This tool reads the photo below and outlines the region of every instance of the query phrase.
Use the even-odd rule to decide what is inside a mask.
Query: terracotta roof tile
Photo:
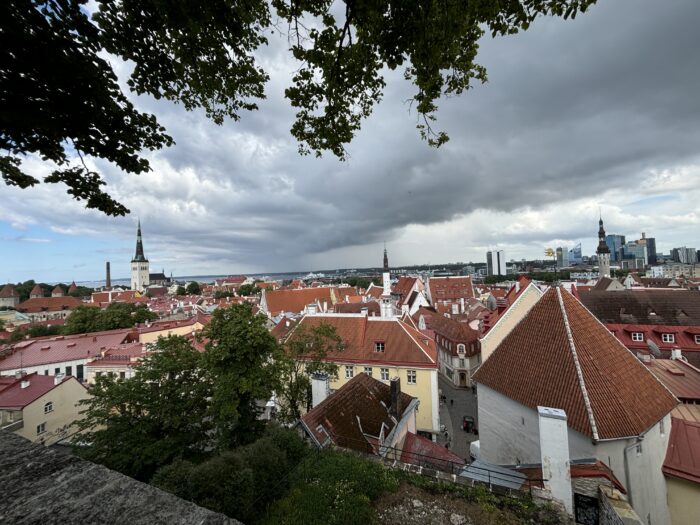
[[[40,375],[36,373],[32,373],[15,380],[12,384],[0,390],[0,409],[20,410],[61,384],[70,380],[76,380],[71,376],[66,376],[57,386],[54,381],[55,376]],[[29,381],[29,386],[22,388],[22,382]]]
[[[306,325],[317,326],[321,324],[332,325],[345,345],[341,352],[329,354],[328,360],[344,363],[381,363],[424,368],[437,368],[437,352],[435,343],[413,327],[399,319],[382,319],[356,315],[338,314],[334,315],[307,315],[300,321]],[[384,351],[380,352],[375,351],[375,342],[384,342]]]
[[[430,297],[433,304],[439,301],[451,301],[458,300],[462,298],[466,299],[474,297],[474,292],[471,277],[466,276],[460,277],[431,277],[428,282],[430,293]]]
[[[319,443],[323,444],[329,438],[337,446],[369,453],[375,453],[373,441],[367,437],[379,438],[383,425],[385,439],[397,423],[389,414],[389,408],[391,404],[391,391],[389,386],[361,372],[338,390],[302,417],[302,421]],[[414,398],[401,392],[401,405],[405,411]]]
[[[66,296],[64,297],[40,297],[28,299],[16,306],[17,310],[24,313],[39,313],[45,311],[51,312],[55,311],[70,310],[86,304],[79,299],[71,296]]]
[[[351,287],[319,287],[313,288],[283,290],[265,291],[265,300],[269,314],[272,316],[276,316],[283,312],[292,313],[301,313],[307,305],[317,302],[322,305],[325,302],[329,308],[339,302],[345,302],[345,296],[353,296],[357,295],[356,289]]]
[[[567,412],[569,427],[595,439],[611,439],[639,435],[655,424],[673,409],[678,401],[630,351],[625,348],[578,300],[561,288],[551,288],[545,293],[475,374],[474,380],[495,390],[528,407],[547,406],[561,408]]]
[[[667,452],[662,469],[664,474],[684,479],[696,483],[700,483],[700,423],[674,418],[672,420],[672,425]]]
[[[19,297],[19,293],[16,290],[14,285],[12,284],[6,284],[0,291],[0,299],[5,298],[14,298]]]
[[[609,291],[592,291],[580,293],[580,300],[586,308],[592,312],[598,319],[606,323],[658,324],[671,325],[700,325],[700,297],[697,292],[684,290],[663,290],[640,289],[636,290]]]

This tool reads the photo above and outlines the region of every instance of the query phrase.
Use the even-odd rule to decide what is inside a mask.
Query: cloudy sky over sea
[[[416,116],[405,102],[415,90],[399,72],[388,72],[384,98],[349,148],[349,159],[301,157],[288,131],[295,115],[282,95],[296,66],[287,52],[286,38],[275,33],[260,58],[271,78],[259,111],[244,115],[240,122],[215,126],[200,112],[187,113],[180,105],[132,96],[139,110],[155,113],[177,145],[148,155],[153,171],[143,175],[125,175],[103,161],[90,161],[106,177],[109,191],[133,212],[125,218],[106,217],[71,200],[60,185],[42,185],[24,191],[0,184],[0,282],[26,280],[62,281],[101,279],[106,259],[111,261],[113,277],[127,276],[134,247],[137,216],[142,220],[145,250],[153,269],[182,275],[285,271],[380,265],[384,240],[393,265],[484,260],[488,248],[505,249],[507,259],[540,257],[545,247],[582,243],[584,253],[594,252],[599,208],[609,231],[637,239],[643,231],[656,238],[659,252],[683,245],[700,247],[700,31],[700,4],[696,1],[604,0],[574,21],[541,18],[525,33],[504,38],[483,37],[478,61],[488,69],[489,81],[460,96],[439,102],[438,125],[452,140],[437,151],[421,141],[415,128]],[[52,168],[34,158],[24,164],[39,178]],[[130,66],[110,58],[122,81],[127,78]]]

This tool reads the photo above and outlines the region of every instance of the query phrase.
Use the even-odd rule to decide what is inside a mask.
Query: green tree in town
[[[329,354],[341,352],[343,348],[343,342],[336,332],[334,327],[324,323],[317,326],[309,326],[303,322],[294,329],[282,347],[284,354],[280,361],[280,377],[281,385],[278,393],[280,404],[279,420],[289,423],[294,422],[300,418],[302,409],[309,409],[311,401],[311,385],[310,376],[320,374],[332,379],[337,377],[338,365],[326,360]]]
[[[185,287],[183,286],[178,286],[176,291],[176,295],[178,296],[182,296],[187,295],[187,291]]]
[[[104,310],[91,306],[80,306],[74,309],[67,319],[62,331],[66,335],[134,327],[135,324],[157,319],[157,315],[142,304],[122,303],[112,303]]]
[[[204,361],[207,376],[213,387],[210,411],[219,447],[225,449],[254,440],[260,430],[258,401],[266,402],[278,388],[279,378],[277,363],[281,355],[280,347],[265,326],[266,317],[253,314],[252,306],[246,303],[217,309],[202,334],[207,340]]]
[[[126,85],[134,92],[181,103],[186,110],[202,109],[215,123],[239,119],[242,112],[256,109],[269,77],[258,61],[260,47],[267,45],[269,35],[283,30],[298,66],[285,93],[297,116],[290,130],[303,154],[330,152],[345,159],[347,146],[383,95],[386,70],[400,69],[415,88],[411,103],[419,118],[418,131],[431,145],[438,146],[449,140],[445,132],[433,130],[439,98],[456,95],[487,79],[486,70],[477,61],[479,39],[487,32],[496,37],[525,31],[541,15],[573,18],[597,0],[516,0],[492,2],[382,0],[374,2],[344,1],[339,12],[333,0],[302,1],[274,0],[174,2],[155,0],[98,1],[92,24],[84,7],[86,0],[8,0],[0,3],[0,92],[0,173],[7,184],[25,188],[41,182],[21,165],[26,155],[34,155],[55,166],[43,182],[65,184],[71,196],[110,215],[124,215],[129,210],[103,190],[103,177],[84,161],[85,156],[106,160],[124,172],[139,174],[152,169],[142,152],[172,145],[173,141],[152,115],[137,111],[120,88],[105,51],[134,65]]]
[[[249,283],[248,284],[244,284],[238,287],[236,291],[239,296],[246,296],[257,295],[262,291],[258,287],[253,284]]]
[[[186,290],[187,294],[194,295],[200,295],[201,293],[201,287],[199,283],[195,281],[193,281],[187,285]]]
[[[122,380],[108,376],[97,377],[89,398],[81,402],[84,407],[84,418],[76,422],[81,431],[80,446],[76,447],[76,452],[85,458],[99,463],[140,480],[148,481],[157,469],[177,459],[193,459],[202,457],[210,446],[211,419],[207,417],[208,399],[212,394],[212,384],[203,367],[203,355],[192,347],[187,339],[177,336],[158,339],[156,351],[146,356],[137,368],[134,377]]]

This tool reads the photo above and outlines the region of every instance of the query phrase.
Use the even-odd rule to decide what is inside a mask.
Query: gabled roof
[[[600,321],[607,323],[659,324],[672,325],[700,325],[700,298],[697,292],[684,290],[669,290],[637,289],[611,292],[593,290],[580,294],[580,300],[586,308],[592,312]]]
[[[28,405],[66,381],[75,380],[72,376],[65,376],[57,386],[54,380],[54,376],[40,375],[36,373],[32,373],[17,379],[11,384],[0,390],[0,409],[11,410],[21,410]],[[26,382],[30,384],[26,387],[22,389],[22,384]]]
[[[700,423],[679,419],[672,417],[672,426],[666,455],[662,470],[667,475],[684,479],[696,483],[700,483]]]
[[[581,303],[565,290],[555,286],[547,291],[481,366],[474,377],[476,381],[532,409],[542,406],[556,407],[565,411],[571,428],[596,440],[622,438],[642,434],[672,410],[678,401],[629,350],[624,347]]]
[[[38,297],[25,300],[16,307],[18,311],[25,313],[39,313],[45,311],[56,311],[71,310],[85,304],[80,299],[70,296],[64,296],[62,297]]]
[[[400,460],[404,463],[427,466],[441,470],[450,471],[457,471],[457,467],[465,465],[465,460],[449,450],[427,438],[408,432],[406,436],[404,443]]]
[[[385,439],[398,422],[390,415],[391,397],[390,386],[361,372],[333,394],[302,417],[302,421],[307,429],[322,446],[329,439],[337,446],[368,453],[376,453],[375,444],[381,434]],[[414,398],[402,392],[401,396],[402,416],[405,414]]]
[[[416,283],[417,278],[415,277],[402,276],[392,287],[392,293],[399,297],[397,304],[399,307],[403,304],[408,304],[408,300],[411,292]]]
[[[471,328],[467,323],[448,318],[441,314],[433,311],[422,306],[413,316],[413,320],[417,323],[422,315],[426,324],[426,328],[458,344],[462,343],[467,345],[466,351],[469,355],[469,343],[476,342],[479,338],[479,332]],[[456,345],[453,351],[454,355],[457,355]]]
[[[342,363],[392,364],[398,366],[412,366],[423,368],[437,368],[437,350],[434,342],[412,326],[398,319],[390,319],[374,318],[361,315],[343,314],[332,314],[330,315],[307,315],[302,318],[301,324],[315,326],[326,324],[333,326],[344,345],[343,351],[330,353],[326,359]],[[375,345],[378,341],[384,343],[384,350],[380,352],[375,351]]]
[[[276,316],[283,312],[292,313],[301,313],[309,304],[316,303],[323,304],[325,301],[329,308],[338,302],[343,302],[346,296],[356,296],[357,292],[355,288],[351,287],[320,287],[313,288],[265,291],[264,294],[267,310],[271,316]]]
[[[30,293],[30,297],[43,297],[44,293],[42,288],[37,282],[33,288]]]
[[[12,284],[6,284],[0,291],[0,299],[5,298],[14,298],[19,297],[19,293],[16,290],[14,285]]]
[[[431,277],[428,283],[431,302],[434,304],[439,301],[451,301],[458,300],[462,298],[466,299],[474,297],[474,292],[471,277],[467,276],[456,277]]]

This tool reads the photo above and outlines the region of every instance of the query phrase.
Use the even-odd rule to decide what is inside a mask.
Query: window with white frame
[[[695,335],[694,338],[695,338],[695,342],[696,344],[700,344],[700,335]]]
[[[364,373],[370,376],[371,378],[373,369],[372,367],[366,367],[368,366],[364,367]]]
[[[382,341],[378,341],[373,344],[375,345],[374,348],[375,352],[384,352],[385,350],[385,343]]]
[[[663,333],[662,336],[662,341],[665,343],[674,343],[675,341],[675,334],[671,333]]]
[[[408,370],[407,373],[407,383],[410,384],[416,384],[416,371],[414,370]]]
[[[465,351],[465,345],[463,344],[458,344],[458,348],[457,346],[458,352],[459,354],[463,354]]]
[[[50,402],[45,403],[44,408],[44,412],[45,414],[49,413],[53,411],[53,403],[49,401]]]
[[[644,341],[644,336],[642,332],[633,332],[631,335],[632,341],[639,342]]]
[[[37,436],[46,432],[46,423],[42,423],[38,425],[37,424],[36,430],[37,428]]]
[[[347,365],[345,367],[345,377],[348,378],[352,378],[354,374],[353,366]]]
[[[381,380],[389,380],[389,369],[387,368],[381,368],[380,371],[380,376]]]

